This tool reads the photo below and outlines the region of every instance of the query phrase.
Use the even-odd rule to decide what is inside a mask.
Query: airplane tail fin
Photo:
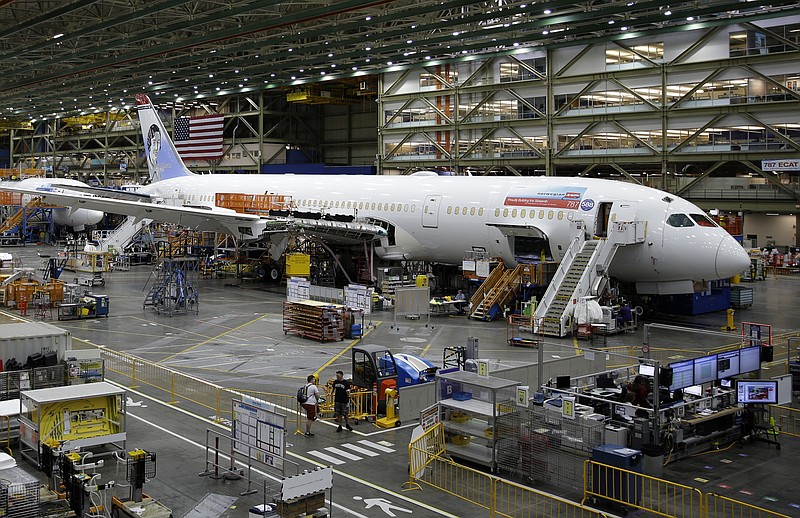
[[[194,175],[184,164],[156,111],[148,96],[144,94],[136,94],[136,100],[143,138],[150,179],[151,183],[171,178]]]

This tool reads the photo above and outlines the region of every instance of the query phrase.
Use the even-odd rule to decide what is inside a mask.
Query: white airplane
[[[292,227],[333,239],[371,238],[377,256],[386,260],[419,260],[460,265],[467,250],[479,248],[513,266],[517,257],[544,245],[547,255],[559,261],[574,235],[573,221],[582,220],[593,234],[604,234],[611,221],[645,221],[645,243],[619,248],[608,269],[609,275],[621,281],[637,283],[640,293],[690,293],[693,281],[728,278],[743,271],[751,263],[743,248],[696,205],[666,192],[639,185],[612,180],[542,177],[452,177],[428,174],[400,176],[194,174],[187,169],[148,97],[137,93],[138,110],[152,182],[135,193],[108,193],[89,188],[83,196],[54,193],[45,196],[61,204],[170,222],[202,230],[223,231],[246,241],[261,240]],[[294,215],[270,216],[237,212],[217,206],[217,195],[224,193],[271,194],[291,197]],[[334,221],[319,219],[321,215],[336,216]]]
[[[75,210],[69,207],[53,208],[53,221],[55,225],[71,227],[74,231],[79,232],[84,231],[86,226],[94,225],[100,222],[104,215],[102,211],[93,210],[84,208]],[[16,187],[30,191],[40,191],[44,192],[58,189],[52,184],[57,184],[64,187],[88,187],[88,185],[77,180],[65,179],[27,178],[26,179],[8,184],[0,185],[0,189],[10,186]],[[23,205],[28,204],[32,198],[40,196],[32,193],[23,195],[21,201]]]

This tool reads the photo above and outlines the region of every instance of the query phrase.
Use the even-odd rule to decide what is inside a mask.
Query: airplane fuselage
[[[623,281],[650,282],[687,281],[687,269],[694,280],[727,278],[741,271],[750,263],[743,249],[726,231],[710,221],[699,207],[666,192],[634,184],[617,181],[577,178],[521,177],[358,176],[301,175],[196,175],[166,179],[144,187],[141,192],[164,198],[180,198],[185,205],[214,207],[216,193],[273,194],[291,196],[294,208],[301,211],[348,215],[372,220],[393,227],[389,238],[382,238],[375,249],[378,256],[391,260],[423,260],[460,265],[466,250],[478,247],[510,264],[515,264],[514,237],[499,229],[503,226],[529,230],[547,239],[551,257],[560,260],[574,234],[572,221],[582,220],[591,232],[606,220],[646,222],[646,242],[621,248],[611,265],[610,274]]]

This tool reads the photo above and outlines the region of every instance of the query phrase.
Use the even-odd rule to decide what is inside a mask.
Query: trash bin
[[[662,447],[660,445],[650,444],[642,444],[641,451],[643,455],[642,470],[645,475],[660,478],[663,476],[663,464],[664,456]]]

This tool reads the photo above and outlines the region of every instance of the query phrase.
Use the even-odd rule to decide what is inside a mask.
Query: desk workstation
[[[770,425],[766,405],[777,403],[778,381],[751,378],[759,373],[762,347],[757,345],[672,363],[662,367],[655,361],[640,359],[640,364],[574,378],[559,375],[554,386],[543,388],[543,404],[561,407],[553,400],[574,397],[576,418],[603,420],[606,424],[606,443],[638,449],[654,446],[674,460],[743,438],[750,438],[778,446],[777,435]]]

